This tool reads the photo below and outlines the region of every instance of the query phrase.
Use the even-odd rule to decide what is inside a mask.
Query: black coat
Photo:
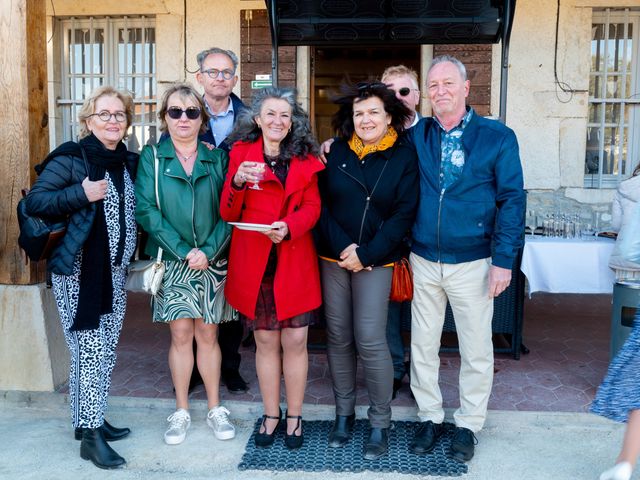
[[[95,216],[96,204],[88,201],[81,183],[87,176],[85,164],[79,149],[77,155],[67,154],[55,156],[48,162],[27,196],[26,203],[27,211],[32,215],[56,217],[68,217],[68,225],[66,233],[59,245],[55,248],[47,262],[47,269],[54,273],[62,275],[71,275],[73,271],[73,265],[76,255],[87,239]],[[138,154],[129,152],[127,163],[127,170],[133,180],[137,165]]]
[[[413,223],[416,213],[419,196],[419,185],[417,156],[414,149],[399,139],[394,146],[386,150],[369,154],[360,161],[344,140],[336,140],[331,147],[326,168],[319,176],[319,184],[322,202],[322,213],[316,229],[316,242],[319,255],[339,260],[339,255],[349,244],[358,243],[357,254],[363,266],[380,266],[396,261],[402,256],[403,242]]]

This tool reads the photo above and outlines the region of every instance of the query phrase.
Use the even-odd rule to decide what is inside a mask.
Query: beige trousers
[[[482,428],[486,419],[487,407],[493,380],[493,356],[492,333],[493,299],[488,297],[488,276],[490,264],[489,258],[458,264],[445,264],[428,261],[412,252],[410,258],[414,279],[414,295],[412,303],[411,360],[411,387],[418,406],[418,415],[421,421],[440,423],[444,420],[442,397],[438,382],[440,361],[439,350],[447,300],[451,303],[455,320],[461,358],[461,366],[459,376],[460,406],[453,415],[456,426],[464,427],[476,432]]]

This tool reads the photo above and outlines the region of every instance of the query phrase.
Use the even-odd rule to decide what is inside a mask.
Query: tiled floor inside
[[[609,330],[611,303],[611,295],[574,295],[537,293],[525,300],[524,313],[523,343],[531,352],[516,360],[505,354],[496,355],[494,384],[489,409],[543,411],[587,411],[597,388],[605,373],[608,364]],[[118,349],[118,359],[112,382],[111,395],[159,398],[173,398],[172,385],[167,362],[167,352],[169,344],[169,330],[167,325],[151,323],[148,297],[141,295],[131,295],[126,319]],[[309,370],[305,401],[310,404],[333,404],[331,382],[325,353],[315,349],[309,356]],[[457,380],[460,361],[456,353],[441,354],[440,382],[446,408],[455,408],[458,404]],[[221,386],[221,398],[261,402],[254,364],[255,358],[252,348],[242,348],[241,374],[251,385],[247,394],[231,395]],[[413,405],[407,378],[393,405]],[[367,404],[366,390],[360,373],[358,404]],[[191,397],[197,399],[206,399],[203,387],[197,387]]]

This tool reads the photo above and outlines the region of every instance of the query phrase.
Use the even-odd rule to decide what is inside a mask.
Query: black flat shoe
[[[222,382],[226,385],[228,392],[234,394],[241,394],[247,392],[248,388],[248,384],[241,376],[238,370],[237,369],[233,370],[223,370],[221,373],[221,378]]]
[[[365,445],[364,456],[365,460],[374,460],[382,456],[387,453],[388,445],[388,428],[380,428],[372,427],[370,433],[369,437]]]
[[[266,447],[271,446],[274,442],[276,433],[282,419],[282,412],[280,408],[279,412],[279,416],[271,416],[264,414],[262,417],[262,423],[260,429],[264,428],[264,432],[260,433],[261,432],[256,433],[254,439],[256,447]],[[265,423],[267,419],[274,419],[278,421],[271,433],[267,433]]]
[[[121,467],[127,462],[109,446],[104,437],[104,434],[101,428],[91,429],[88,428],[83,430],[80,451],[80,455],[82,459],[89,460],[96,466],[103,469],[113,469]]]
[[[297,419],[297,423],[295,428],[292,434],[286,433],[285,431],[285,446],[290,450],[298,449],[302,446],[304,439],[302,428],[302,416],[289,416],[287,410],[286,419]],[[295,434],[299,429],[300,435]]]
[[[328,443],[329,447],[334,448],[342,447],[350,440],[353,427],[355,420],[355,413],[347,416],[337,415],[334,424],[333,428],[328,437]]]
[[[128,436],[132,431],[128,428],[119,428],[112,426],[105,419],[103,425],[99,428],[103,430],[104,437],[106,441],[117,441],[122,439]],[[82,440],[83,431],[87,428],[79,427],[74,429],[74,435],[75,439],[79,441]]]

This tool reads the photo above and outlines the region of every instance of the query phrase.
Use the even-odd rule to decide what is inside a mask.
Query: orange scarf
[[[387,131],[381,140],[377,144],[371,145],[364,145],[361,139],[357,136],[355,132],[353,133],[351,138],[348,142],[350,149],[361,159],[370,153],[385,150],[393,146],[397,139],[398,135],[393,127],[389,126]]]

